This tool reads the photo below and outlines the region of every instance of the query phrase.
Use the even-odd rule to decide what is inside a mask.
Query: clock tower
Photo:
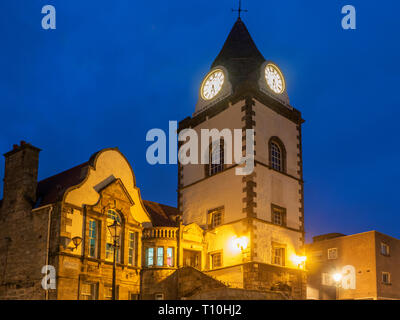
[[[225,131],[242,130],[242,149],[245,156],[248,131],[254,129],[254,170],[249,175],[238,175],[236,169],[242,165],[228,162],[227,136],[221,134],[219,144],[212,140],[208,152],[210,163],[178,165],[178,207],[185,225],[196,223],[204,230],[205,243],[201,252],[183,250],[179,263],[186,266],[197,253],[198,268],[232,286],[252,290],[288,290],[292,297],[305,298],[304,214],[301,129],[303,120],[299,111],[290,105],[284,74],[277,64],[267,59],[260,53],[243,22],[239,17],[199,88],[199,97],[193,114],[179,123],[179,131],[190,128],[196,131],[200,138],[202,129]]]

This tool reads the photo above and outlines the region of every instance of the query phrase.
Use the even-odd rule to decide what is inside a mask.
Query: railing
[[[147,228],[143,230],[142,240],[143,239],[158,238],[162,238],[175,239],[177,236],[178,228],[174,227],[155,227],[153,228]]]

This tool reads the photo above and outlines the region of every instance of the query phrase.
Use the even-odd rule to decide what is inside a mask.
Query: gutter
[[[50,242],[50,236],[51,222],[51,218],[53,210],[53,206],[51,206],[49,207],[48,216],[48,224],[47,231],[46,250],[46,258],[45,265],[47,266],[49,262],[49,258]],[[49,297],[48,290],[45,290],[45,300],[49,300]]]

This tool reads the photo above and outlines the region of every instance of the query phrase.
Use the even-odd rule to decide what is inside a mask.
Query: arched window
[[[283,144],[280,139],[276,137],[272,137],[269,142],[269,153],[270,167],[275,170],[282,172],[286,172],[286,153],[285,148]]]
[[[214,142],[210,145],[209,156],[208,175],[211,176],[224,170],[225,155],[224,150],[224,142],[222,138],[219,142]]]
[[[114,245],[114,240],[111,235],[107,227],[106,246],[106,260],[109,261],[113,261]],[[107,213],[107,226],[112,225],[116,220],[122,227],[122,221],[120,215],[114,210],[109,209]],[[121,235],[117,239],[116,258],[116,262],[120,263],[121,261],[120,253],[121,251],[121,245],[122,232],[121,230]]]

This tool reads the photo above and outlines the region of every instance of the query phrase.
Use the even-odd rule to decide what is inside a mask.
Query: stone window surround
[[[144,262],[143,267],[148,268],[171,268],[175,266],[176,266],[176,247],[170,245],[166,246],[156,245],[153,246],[149,245],[144,245],[143,248],[145,254],[144,255]],[[157,265],[157,252],[158,248],[163,248],[163,266]],[[172,266],[168,266],[167,261],[167,249],[170,249],[168,248],[173,248],[172,255]],[[152,265],[148,265],[148,260],[147,253],[150,248],[154,249],[153,250],[153,263]]]
[[[223,159],[219,159],[223,161],[223,163],[218,164],[214,164],[214,166],[218,166],[222,167],[214,172],[210,172],[212,171],[212,159],[213,143],[212,141],[209,145],[208,155],[209,163],[204,165],[205,178],[210,177],[211,177],[222,172],[224,172],[227,167],[227,164],[225,164],[225,145],[223,137],[222,139],[221,137],[219,146],[220,148],[220,156],[222,155]]]
[[[390,245],[387,243],[383,241],[381,241],[380,244],[380,253],[381,255],[386,257],[390,257]],[[383,248],[385,248],[385,252],[383,252]]]
[[[101,229],[101,223],[100,221],[96,219],[90,218],[89,221],[89,228],[88,247],[88,257],[93,258],[99,258],[99,240],[100,242],[99,232]],[[96,233],[94,238],[95,240],[95,251],[94,255],[91,255],[90,253],[91,247],[90,242],[91,238],[90,235],[91,223],[94,222],[95,222],[95,233]]]
[[[287,256],[286,258],[287,252],[287,245],[285,244],[280,243],[272,241],[271,246],[271,251],[272,249],[271,256],[271,264],[273,265],[284,266],[282,267],[286,266]],[[277,250],[278,249],[283,249],[284,254],[283,254],[282,258],[283,258],[280,264],[275,263],[275,250]]]
[[[97,282],[93,282],[83,281],[81,284],[80,290],[79,294],[80,300],[97,300],[98,298],[99,287],[99,283]],[[89,286],[90,290],[90,293],[88,293],[84,292],[84,290],[85,286]],[[85,299],[82,297],[90,297],[90,299]]]
[[[387,285],[391,285],[391,276],[390,272],[382,272],[381,275],[381,280],[382,284]],[[385,282],[385,276],[387,280]]]
[[[100,261],[109,264],[113,262],[105,259],[106,241],[106,237],[109,232],[107,228],[107,213],[101,213],[92,209],[86,211],[86,227],[85,238],[86,236],[85,244],[80,244],[84,246],[84,254],[85,258],[91,260],[96,261]],[[138,241],[139,241],[141,231],[139,227],[125,222],[125,218],[124,213],[117,210],[121,218],[121,222],[122,226],[121,235],[120,260],[119,263],[117,260],[117,265],[125,266],[131,268],[137,268],[138,266],[140,256],[139,255],[140,246]],[[98,248],[97,257],[95,258],[89,256],[89,247],[88,243],[89,227],[89,220],[96,220],[98,223]],[[130,232],[134,232],[137,233],[137,239],[135,255],[136,254],[135,265],[128,265],[128,243],[125,243],[125,239],[127,242],[129,238],[124,236]]]
[[[224,206],[220,206],[215,208],[207,210],[207,221],[208,229],[211,230],[216,228],[224,223],[224,217],[225,213]],[[221,214],[221,218],[220,219],[221,223],[215,226],[212,225],[213,219],[213,215],[216,213]]]
[[[287,213],[286,208],[279,206],[275,204],[271,203],[271,220],[272,224],[277,225],[275,226],[286,227],[287,225]],[[274,220],[274,214],[277,213],[278,211],[281,215],[281,222],[280,224],[276,224]]]
[[[327,254],[328,260],[334,260],[338,258],[338,248],[336,247],[331,247],[333,248],[328,248],[327,250]],[[331,252],[335,252],[334,256],[333,254],[332,256]]]
[[[286,173],[287,167],[287,154],[285,146],[280,138],[276,136],[273,136],[269,139],[268,144],[269,166],[271,169],[277,171],[277,172]],[[277,145],[280,149],[281,153],[281,170],[274,169],[272,158],[272,144],[273,144]]]
[[[209,269],[212,270],[218,269],[223,267],[223,250],[217,250],[215,251],[209,252]],[[221,256],[220,257],[220,265],[214,267],[213,262],[213,257],[217,255]]]

